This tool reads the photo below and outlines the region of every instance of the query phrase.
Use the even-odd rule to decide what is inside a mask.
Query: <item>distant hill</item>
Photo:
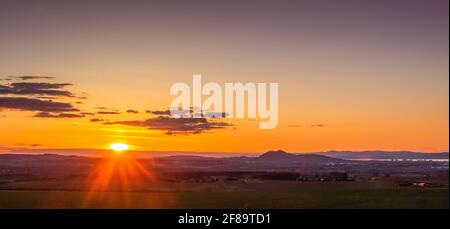
[[[275,151],[269,151],[258,156],[211,157],[207,156],[182,155],[148,158],[140,158],[140,163],[158,173],[178,171],[261,171],[292,171],[312,173],[317,172],[332,172],[336,171],[367,172],[380,171],[384,173],[426,172],[443,171],[444,175],[448,170],[448,162],[412,162],[406,161],[402,162],[384,161],[352,161],[347,159],[448,159],[448,153],[429,154],[410,152],[393,152],[371,151],[358,152],[344,151],[340,152],[336,151],[302,154],[293,154],[280,150]],[[28,155],[19,154],[0,154],[0,178],[5,176],[9,179],[26,179],[36,177],[53,177],[88,174],[102,159],[89,157],[75,156],[65,156],[54,154]]]
[[[404,151],[379,151],[375,150],[363,151],[336,151],[314,152],[291,153],[287,153],[281,150],[276,151],[270,151],[262,154],[261,157],[266,159],[274,157],[287,158],[297,155],[319,155],[346,160],[357,159],[441,159],[449,159],[449,152],[435,153],[428,153]],[[170,159],[189,160],[205,160],[209,158],[240,158],[244,160],[248,157],[252,158],[256,158],[260,155],[254,152],[237,152],[233,153],[227,152],[176,151],[140,151],[128,150],[127,154],[133,154],[140,158],[158,158],[174,156],[176,157]],[[108,156],[111,152],[110,150],[100,149],[23,149],[19,150],[14,150],[6,151],[6,153],[10,153],[15,155],[20,154],[27,155],[46,154],[69,155],[87,157],[101,157]]]
[[[362,151],[358,152],[350,151],[329,151],[327,152],[318,152],[317,154],[336,158],[345,159],[369,159],[367,160],[374,159],[372,160],[381,159],[449,159],[449,152],[435,153],[424,153],[405,151]]]
[[[259,156],[259,159],[262,160],[290,160],[297,157],[298,156],[294,154],[290,154],[286,152],[281,150],[276,150],[278,151],[269,151]]]
[[[316,154],[293,154],[280,150],[276,151],[269,151],[259,156],[257,161],[263,161],[271,163],[288,163],[299,164],[297,163],[306,164],[316,164],[335,163],[344,162],[344,160],[342,159],[334,158],[327,156]]]

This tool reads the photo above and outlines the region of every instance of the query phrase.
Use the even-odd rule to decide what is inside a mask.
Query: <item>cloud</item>
[[[96,114],[89,112],[80,112],[80,114],[87,116],[93,116]]]
[[[116,115],[121,113],[117,111],[100,111],[96,113],[98,114],[111,115]]]
[[[90,119],[91,122],[101,122],[106,121],[104,119],[94,118]]]
[[[157,115],[171,115],[170,110],[163,110],[157,111],[159,110],[155,111],[148,110],[145,112],[150,114]]]
[[[81,114],[67,113],[60,113],[54,114],[47,112],[38,112],[38,113],[33,116],[33,117],[46,118],[80,118],[85,117],[85,116]]]
[[[59,99],[57,97],[49,96],[33,96],[33,98],[41,99],[52,100]]]
[[[201,115],[200,114],[201,117],[212,118],[224,118],[228,116],[229,116],[229,114],[225,112],[219,112],[203,111]],[[175,114],[174,115],[181,117],[191,117],[194,115],[194,111],[191,107],[190,109],[182,110],[175,110]],[[157,110],[155,111],[147,110],[146,113],[163,116],[171,116],[171,111],[169,110]]]
[[[0,108],[30,111],[36,111],[52,113],[74,112],[79,110],[73,106],[71,102],[63,102],[57,101],[63,97],[75,98],[76,96],[71,92],[65,89],[66,87],[74,85],[70,83],[59,83],[37,82],[17,82],[17,80],[50,79],[54,79],[56,77],[33,75],[26,75],[22,76],[9,76],[5,79],[13,80],[13,82],[6,84],[0,84]],[[61,114],[60,116],[56,114],[36,114],[35,117],[75,117],[84,116],[84,114]]]
[[[6,84],[0,84],[0,110],[5,109],[28,111],[33,111],[38,112],[32,117],[49,118],[81,118],[86,116],[86,113],[79,113],[80,110],[74,107],[71,102],[62,101],[57,101],[62,97],[76,98],[73,93],[64,89],[68,86],[72,86],[72,83],[59,83],[37,82],[17,82],[17,80],[24,80],[22,81],[37,79],[53,79],[55,77],[30,75],[26,75],[24,76],[10,76],[4,79],[13,82]]]
[[[35,147],[44,146],[42,144],[30,144],[31,147]]]
[[[204,112],[204,116],[210,118],[225,118],[229,116],[231,114],[229,114],[225,112],[211,112],[207,111],[209,112]]]
[[[322,124],[315,124],[311,125],[311,127],[325,127],[328,125]]]
[[[210,131],[211,130],[224,128],[233,125],[228,123],[222,122],[216,122],[210,121],[205,118],[175,118],[163,116],[158,116],[158,117],[147,119],[142,121],[138,120],[124,121],[106,122],[102,124],[109,125],[115,125],[115,124],[147,128],[153,130],[165,130],[167,135],[182,134],[198,134]]]
[[[57,102],[50,100],[41,100],[32,98],[16,97],[0,97],[0,108],[20,110],[31,111],[54,112],[69,112],[80,111],[75,108],[69,103],[61,102]]]
[[[62,90],[65,86],[70,86],[73,84],[65,83],[45,83],[23,82],[18,83],[16,82],[9,85],[0,85],[0,94],[17,95],[38,95],[55,96],[72,97],[74,96],[71,92],[66,90]]]
[[[139,111],[131,109],[130,109],[125,112],[133,114],[138,114],[139,112]]]
[[[28,80],[39,79],[55,79],[55,77],[47,76],[37,76],[31,75],[27,75],[25,76],[10,76],[7,78],[14,79]]]

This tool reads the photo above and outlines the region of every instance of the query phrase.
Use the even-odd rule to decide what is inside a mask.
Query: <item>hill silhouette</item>
[[[335,163],[344,162],[345,160],[330,157],[322,155],[314,154],[293,154],[280,150],[276,150],[278,151],[269,151],[265,153],[258,157],[258,161],[262,161],[268,163],[293,163],[312,164]]]

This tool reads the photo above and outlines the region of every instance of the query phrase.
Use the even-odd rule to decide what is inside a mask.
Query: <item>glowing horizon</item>
[[[333,150],[347,150],[358,151],[371,150],[433,152],[449,152],[448,1],[412,1],[406,4],[388,1],[378,1],[369,7],[362,3],[319,4],[314,1],[263,3],[257,6],[246,3],[237,4],[194,2],[189,4],[181,1],[176,4],[140,2],[135,4],[115,3],[51,3],[46,1],[39,3],[7,2],[0,9],[0,51],[0,152],[10,152],[16,149],[110,149],[111,143],[124,143],[139,151],[252,152],[263,152],[279,148],[288,152],[313,152]],[[193,74],[201,74],[205,82],[216,82],[222,85],[227,82],[279,82],[279,121],[276,129],[260,130],[256,119],[208,119],[207,123],[186,123],[174,122],[164,117],[174,97],[169,94],[170,86],[176,82],[190,82]]]

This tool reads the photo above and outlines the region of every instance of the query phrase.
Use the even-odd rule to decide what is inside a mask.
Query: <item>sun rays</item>
[[[122,143],[116,143],[111,145],[112,153],[108,157],[102,158],[92,170],[88,176],[89,190],[82,205],[83,208],[89,208],[94,199],[101,199],[105,192],[122,192],[123,196],[121,206],[127,206],[129,201],[127,197],[130,192],[139,192],[148,191],[155,179],[154,175],[133,155],[125,153],[129,146]]]

